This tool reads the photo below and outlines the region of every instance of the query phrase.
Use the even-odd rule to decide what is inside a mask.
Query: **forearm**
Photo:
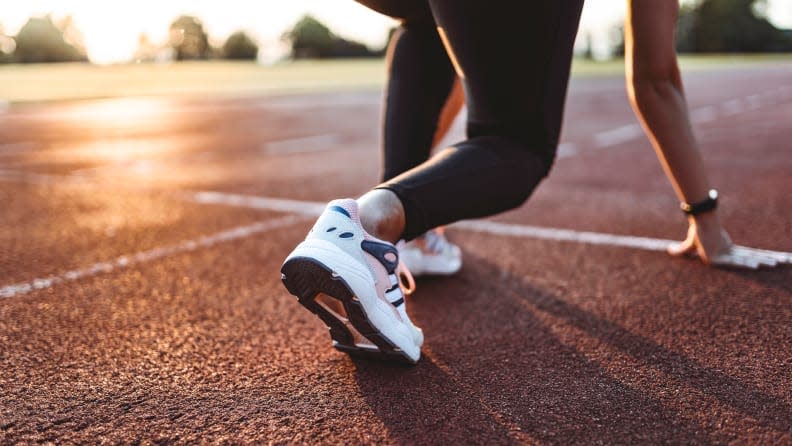
[[[695,202],[705,199],[710,188],[703,162],[690,122],[675,51],[674,32],[678,11],[678,0],[628,0],[628,12],[625,22],[625,66],[627,77],[627,87],[633,108],[640,119],[662,165],[680,200],[687,202]]]
[[[646,74],[634,74],[628,82],[631,103],[645,130],[668,177],[681,201],[696,202],[706,198],[710,186],[700,152],[690,122],[687,107],[678,74],[673,72],[668,75]]]

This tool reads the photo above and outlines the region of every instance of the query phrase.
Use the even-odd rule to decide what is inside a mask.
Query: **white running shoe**
[[[412,276],[400,263],[397,249],[393,244],[377,239],[366,233],[359,220],[356,200],[344,199],[330,202],[307,236],[286,259],[281,269],[283,283],[291,294],[297,296],[299,303],[320,317],[329,328],[334,348],[351,354],[416,363],[419,359],[423,336],[422,331],[413,324],[406,313],[405,292],[409,294],[414,288]],[[409,285],[402,290],[401,277],[407,278]]]
[[[452,243],[445,237],[443,228],[436,228],[409,242],[399,242],[397,246],[401,260],[407,266],[414,276],[429,275],[452,275],[459,271],[462,265],[462,257],[460,248]]]

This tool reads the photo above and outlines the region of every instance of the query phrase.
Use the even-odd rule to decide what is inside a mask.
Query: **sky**
[[[167,39],[168,28],[173,19],[182,14],[194,15],[202,21],[214,45],[219,45],[234,31],[245,30],[258,40],[265,54],[278,54],[284,50],[278,37],[306,13],[312,14],[342,37],[363,41],[372,46],[383,46],[388,29],[395,23],[390,19],[373,12],[351,0],[261,0],[257,2],[246,0],[141,0],[134,1],[68,0],[4,0],[0,5],[0,24],[8,35],[15,35],[29,17],[50,13],[57,19],[70,15],[81,32],[90,60],[99,63],[128,62],[137,48],[139,36],[144,32],[153,43],[164,43]],[[608,30],[623,18],[626,4],[624,0],[586,0],[580,29],[604,40]],[[792,29],[792,0],[768,0],[768,18],[778,26]]]

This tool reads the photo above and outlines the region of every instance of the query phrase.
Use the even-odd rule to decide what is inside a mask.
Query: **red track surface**
[[[451,235],[465,250],[465,265],[458,277],[419,280],[419,289],[409,303],[414,320],[427,334],[423,358],[415,368],[355,360],[331,349],[325,327],[284,291],[277,272],[284,257],[308,230],[309,219],[211,242],[202,236],[283,217],[284,213],[185,201],[185,192],[206,190],[315,201],[360,194],[378,177],[378,92],[225,101],[115,100],[12,108],[0,116],[0,278],[0,366],[0,443],[196,443],[523,443],[719,443],[790,444],[792,434],[792,269],[737,271],[712,269],[658,252],[452,230]],[[722,192],[722,217],[737,243],[792,252],[792,155],[792,66],[697,72],[686,79],[690,105],[702,118],[696,126],[713,180]],[[675,199],[645,138],[633,138],[597,149],[596,134],[634,122],[619,78],[574,79],[568,101],[564,142],[575,144],[577,155],[558,160],[554,172],[526,205],[495,220],[529,225],[661,238],[679,238],[686,229]],[[141,252],[149,253],[128,265],[117,258]]]

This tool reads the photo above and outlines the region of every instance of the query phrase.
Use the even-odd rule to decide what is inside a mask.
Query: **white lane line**
[[[741,98],[735,98],[737,99],[732,99],[722,102],[720,106],[723,116],[732,116],[740,113],[744,111],[745,107]]]
[[[578,149],[576,144],[571,142],[566,142],[559,144],[556,155],[558,159],[572,157],[578,154]]]
[[[485,233],[494,235],[589,244],[629,248],[650,251],[665,251],[669,244],[678,242],[673,240],[573,230],[494,222],[487,220],[469,220],[455,223],[449,227],[464,230]],[[199,203],[243,207],[263,210],[296,213],[306,217],[315,217],[321,214],[326,204],[322,202],[295,200],[205,191],[192,194],[185,194],[184,198],[189,201]],[[792,253],[763,250],[768,255],[784,259],[792,258]]]
[[[184,195],[187,200],[197,203],[204,204],[214,204],[266,210],[293,213],[309,216],[317,216],[321,214],[325,207],[326,203],[274,198],[217,192],[207,191],[200,192]]]
[[[614,146],[642,137],[643,133],[639,124],[628,124],[622,126],[595,134],[593,140],[593,144],[595,148],[600,149]]]
[[[512,224],[500,223],[484,220],[456,222],[450,227],[454,228],[498,235],[561,241],[568,241],[591,244],[617,246],[656,251],[661,251],[674,241],[668,240],[588,232]],[[188,198],[192,202],[242,207],[264,210],[296,213],[307,216],[319,216],[327,203],[319,202],[281,199],[214,192],[199,192]]]
[[[701,124],[710,122],[714,121],[717,117],[717,108],[714,106],[705,106],[694,110],[690,113],[691,119],[695,124]]]
[[[665,251],[668,246],[676,241],[671,240],[590,232],[503,223],[484,220],[456,222],[452,227],[472,231],[504,236],[539,239],[544,240],[572,242],[599,245],[622,247],[653,251]]]
[[[261,148],[263,152],[270,154],[283,154],[306,153],[322,151],[327,151],[337,146],[340,139],[338,135],[334,134],[322,134],[316,135],[290,138],[276,141],[272,141],[264,143]]]
[[[193,251],[220,243],[248,237],[252,235],[291,225],[306,219],[303,217],[290,215],[227,230],[192,240],[184,241],[175,245],[164,247],[159,247],[129,255],[124,255],[110,261],[97,263],[88,267],[72,270],[61,274],[35,279],[29,282],[13,284],[0,288],[0,298],[8,298],[25,294],[37,290],[49,288],[55,285],[121,269],[134,265],[143,263],[177,254]]]

